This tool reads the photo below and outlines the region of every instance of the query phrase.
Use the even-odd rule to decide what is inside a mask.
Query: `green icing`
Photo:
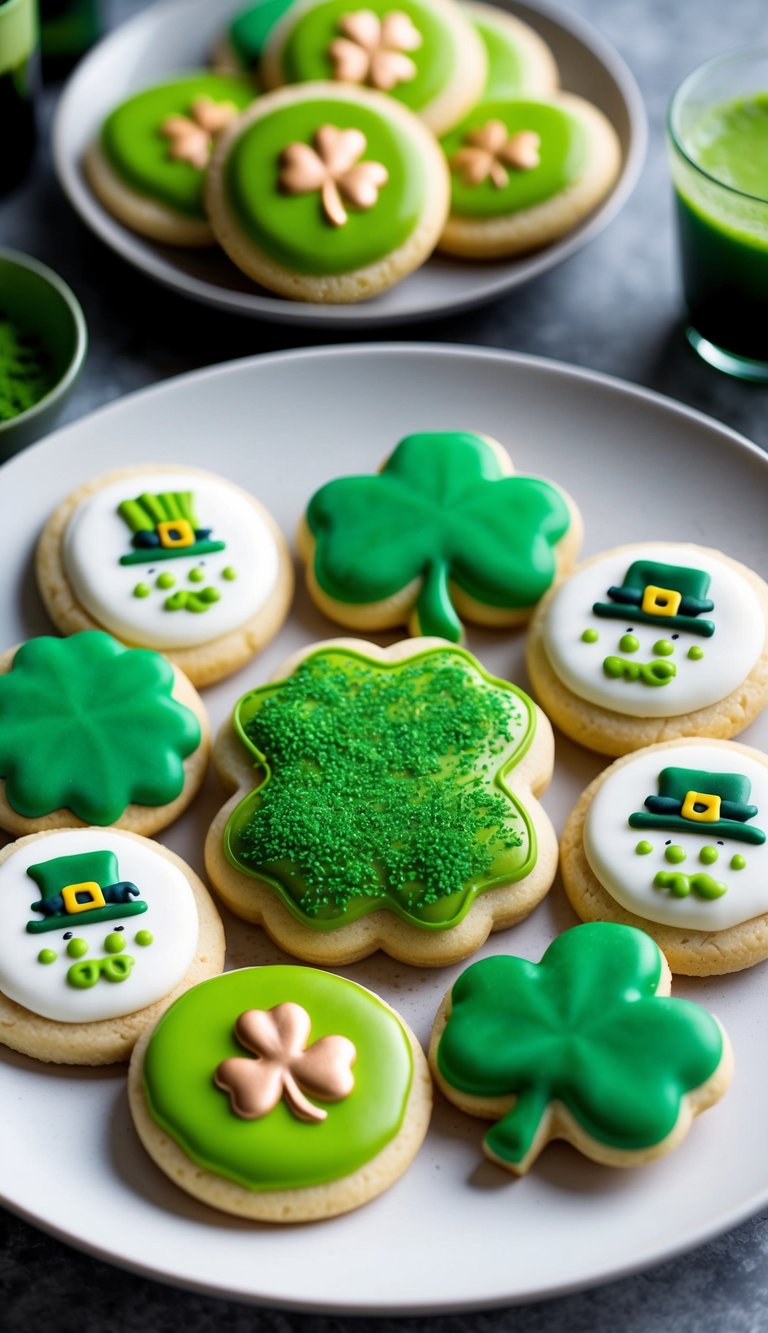
[[[699,859],[702,864],[709,865],[713,864],[718,860],[719,854],[717,848],[709,845],[702,847],[699,853]]]
[[[163,604],[165,609],[172,612],[182,610],[195,614],[205,613],[212,605],[220,600],[221,595],[219,591],[211,585],[197,591],[181,589],[167,597]]]
[[[130,803],[156,807],[177,799],[184,786],[183,760],[200,745],[200,724],[192,711],[173,699],[174,673],[171,664],[157,652],[127,648],[102,631],[87,631],[64,638],[40,637],[24,643],[15,655],[10,672],[0,676],[0,777],[5,778],[5,795],[12,808],[25,818],[35,819],[64,808],[88,824],[107,825],[119,819]]]
[[[483,96],[485,100],[490,101],[518,96],[523,90],[525,81],[525,64],[520,49],[503,26],[497,26],[484,20],[480,21],[475,19],[474,24],[485,46],[488,60],[488,71]]]
[[[639,682],[650,687],[659,687],[667,685],[676,675],[676,664],[661,659],[643,663],[624,659],[610,654],[603,660],[603,668],[605,675],[612,679],[623,679],[629,683]]]
[[[402,662],[381,662],[350,650],[331,648],[313,651],[287,679],[257,689],[241,698],[233,715],[236,732],[257,763],[257,786],[234,810],[225,831],[224,850],[235,867],[271,887],[303,925],[327,931],[381,909],[391,910],[414,926],[446,930],[461,921],[480,892],[526,877],[536,862],[535,827],[506,781],[534,739],[535,713],[529,698],[511,684],[489,677],[466,651],[449,646],[427,649]]]
[[[619,641],[619,648],[622,653],[633,653],[639,650],[640,646],[639,638],[629,633],[622,635]]]
[[[686,852],[680,845],[671,845],[665,848],[664,857],[671,864],[681,864],[686,858]]]
[[[741,870],[745,868],[747,863],[745,857],[741,854],[734,854],[730,862],[730,867],[734,870]]]
[[[75,937],[70,940],[67,945],[66,952],[69,957],[75,959],[83,957],[88,951],[88,944],[83,938]]]
[[[655,642],[652,651],[659,657],[666,657],[672,655],[675,650],[674,644],[669,639],[660,639]]]
[[[706,872],[698,872],[692,875],[686,875],[681,872],[667,872],[661,871],[656,874],[653,883],[657,889],[668,889],[671,896],[679,898],[686,897],[693,891],[696,896],[704,900],[713,900],[719,898],[727,891],[727,887],[724,883],[717,881]]]
[[[0,309],[0,422],[7,421],[35,406],[53,388],[54,380],[49,357],[42,341],[36,333],[23,329]]]
[[[537,133],[540,139],[540,164],[529,170],[508,169],[508,183],[499,189],[488,176],[479,184],[466,184],[460,171],[452,170],[452,214],[466,217],[496,217],[515,213],[542,203],[560,193],[576,181],[585,168],[588,157],[587,131],[578,119],[555,104],[545,101],[500,99],[480,101],[463,121],[440,141],[449,163],[459,150],[467,146],[466,136],[496,119],[506,126],[510,136],[526,130]]]
[[[599,639],[599,633],[595,629],[587,628],[582,633],[581,638],[583,642],[591,644],[596,643]]]
[[[371,993],[342,978],[315,969],[287,966],[270,966],[230,972],[200,984],[177,999],[157,1025],[146,1050],[143,1075],[149,1114],[197,1165],[255,1191],[300,1188],[336,1181],[367,1165],[396,1135],[402,1125],[412,1080],[413,1059],[409,1040],[397,1016]],[[283,1099],[261,1119],[244,1120],[231,1111],[229,1098],[213,1084],[214,1072],[223,1059],[244,1055],[234,1033],[239,1014],[251,1009],[267,1010],[288,1001],[301,1005],[311,1017],[310,1042],[338,1034],[351,1040],[356,1049],[353,1092],[337,1104],[328,1104],[326,1120],[309,1124],[294,1118]]]
[[[236,570],[231,566],[227,566],[222,570],[221,577],[226,581],[235,581],[237,578]]]
[[[290,84],[334,78],[334,63],[329,54],[330,45],[342,35],[339,25],[344,17],[359,10],[371,10],[380,18],[394,10],[407,15],[422,37],[421,46],[406,53],[417,69],[414,77],[393,87],[389,94],[416,112],[440,95],[446,85],[455,75],[461,56],[459,44],[438,10],[431,6],[422,6],[414,0],[403,0],[394,5],[388,0],[365,0],[357,8],[347,0],[321,0],[299,14],[284,43],[281,54],[283,81]]]
[[[125,940],[123,935],[116,932],[110,932],[106,937],[104,941],[104,948],[106,953],[113,955],[118,954],[123,952],[125,948]]]
[[[635,851],[637,855],[649,855],[653,850],[653,845],[646,840],[641,840],[636,844]]]
[[[488,1152],[503,1162],[520,1163],[527,1157],[550,1102],[560,1100],[590,1137],[617,1150],[638,1151],[660,1143],[675,1129],[685,1096],[713,1076],[723,1055],[722,1035],[715,1020],[695,1003],[655,995],[661,975],[661,953],[651,938],[637,929],[612,923],[589,923],[567,931],[554,940],[539,964],[504,956],[487,958],[469,967],[452,988],[452,1011],[437,1048],[438,1067],[445,1081],[460,1092],[485,1099],[515,1097],[514,1103],[485,1137]]]
[[[382,112],[354,102],[337,100],[330,94],[322,99],[312,98],[279,108],[253,122],[236,139],[226,165],[226,189],[242,228],[267,255],[288,268],[308,274],[336,274],[349,272],[378,261],[405,242],[421,219],[426,197],[426,182],[422,156],[407,132]],[[279,188],[281,154],[294,141],[312,145],[316,131],[327,123],[339,129],[358,129],[366,138],[366,147],[360,161],[374,161],[383,164],[389,176],[372,207],[358,210],[348,204],[346,224],[335,227],[325,215],[319,190],[290,195]]]
[[[44,948],[39,951],[37,958],[38,962],[42,964],[50,964],[57,960],[57,952],[49,948]]]
[[[186,216],[201,220],[205,217],[202,200],[203,171],[184,161],[173,161],[169,155],[169,141],[161,132],[161,125],[171,116],[188,115],[191,105],[198,97],[206,96],[218,102],[230,102],[243,109],[254,99],[254,89],[244,78],[201,72],[141,92],[116,107],[106,119],[101,132],[101,145],[113,169],[130,188]]]
[[[196,566],[189,571],[188,578],[191,583],[199,583],[204,581],[206,576],[204,570]]]
[[[168,572],[163,572],[156,578],[156,585],[158,589],[165,590],[169,589],[175,586],[176,580],[174,576]]]
[[[324,485],[310,500],[306,519],[315,538],[314,574],[322,591],[347,604],[365,604],[392,596],[415,579],[421,579],[415,610],[419,632],[458,641],[462,629],[452,602],[451,584],[488,606],[517,609],[533,607],[550,585],[556,572],[555,547],[570,527],[569,509],[563,497],[551,484],[538,478],[504,474],[498,454],[486,440],[466,431],[414,434],[401,441],[379,474],[341,478]]]
[[[89,989],[96,985],[102,978],[109,983],[118,984],[126,980],[130,975],[135,961],[132,956],[125,954],[110,956],[100,959],[84,959],[72,965],[66,975],[67,984],[76,989]]]
[[[135,584],[133,591],[133,596],[139,599],[143,599],[150,595],[151,590],[148,584],[142,582]]]
[[[687,656],[690,660],[696,661],[701,660],[704,656],[704,650],[698,645],[693,645],[688,649]]]
[[[228,32],[230,41],[240,61],[249,68],[257,62],[266,41],[274,26],[290,8],[294,0],[260,0],[257,4],[252,5],[237,15],[230,24]]]
[[[152,932],[146,929],[143,929],[138,931],[135,937],[135,943],[141,947],[148,947],[153,943],[154,939]]]

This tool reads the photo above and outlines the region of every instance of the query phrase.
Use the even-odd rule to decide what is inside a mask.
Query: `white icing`
[[[197,910],[190,884],[181,870],[146,841],[138,841],[114,830],[87,829],[63,831],[32,841],[14,851],[0,867],[0,992],[38,1015],[66,1023],[83,1023],[115,1018],[140,1010],[168,994],[186,975],[196,951],[199,931]],[[28,921],[42,919],[30,906],[42,896],[36,882],[26,873],[28,867],[59,856],[67,856],[104,849],[116,853],[120,878],[135,883],[148,909],[143,913],[85,925],[86,912],[76,926],[68,925],[34,934],[26,931]],[[125,943],[124,953],[135,960],[127,979],[113,983],[102,977],[89,989],[78,989],[67,983],[67,971],[77,960],[67,955],[66,930],[89,944],[85,959],[105,958],[104,939],[120,925]],[[154,941],[146,947],[135,943],[138,931],[150,930]],[[42,949],[51,949],[58,955],[53,963],[39,963],[38,955]]]
[[[716,558],[684,545],[645,544],[615,552],[579,571],[565,581],[552,600],[543,628],[545,652],[556,674],[575,695],[611,711],[637,717],[672,717],[713,705],[727,696],[747,678],[759,657],[765,641],[766,629],[764,614],[752,586],[732,568]],[[702,617],[715,623],[715,632],[709,639],[684,629],[635,622],[629,612],[626,620],[601,618],[591,611],[596,602],[607,603],[609,586],[622,586],[629,566],[639,558],[703,570],[712,576],[708,595],[714,603],[714,610]],[[674,654],[664,660],[674,663],[677,674],[668,684],[656,687],[623,679],[610,679],[603,670],[604,658],[613,655],[644,664],[659,659],[652,646],[661,638],[671,640],[676,633]],[[630,627],[641,645],[635,653],[623,653],[618,642]],[[594,629],[600,637],[593,643],[584,643],[581,636],[586,629]],[[701,660],[688,659],[688,649],[695,646],[704,650]]]
[[[162,650],[201,645],[237,629],[259,612],[274,589],[278,570],[278,551],[271,529],[247,498],[219,479],[169,471],[130,476],[99,489],[76,509],[67,527],[63,545],[64,568],[79,602],[99,624],[127,643]],[[149,551],[141,564],[120,565],[120,557],[132,551],[130,530],[117,511],[119,504],[143,493],[193,490],[196,513],[201,526],[212,529],[211,539],[225,541],[224,551],[159,560]],[[210,585],[216,588],[221,598],[202,613],[165,609],[166,598],[179,590],[197,591]],[[166,591],[155,586],[159,574],[171,574],[177,583]],[[191,583],[187,575],[196,566],[201,566],[206,576],[202,583]],[[152,589],[148,597],[136,598],[132,590],[141,582]],[[238,576],[233,582],[223,579],[222,571],[231,566]]]
[[[612,897],[630,912],[648,920],[683,929],[709,931],[722,930],[768,912],[768,842],[756,846],[712,830],[706,823],[691,826],[691,833],[668,829],[635,829],[628,824],[630,814],[645,810],[645,798],[658,793],[658,775],[665,767],[680,767],[719,773],[736,772],[748,777],[752,785],[750,803],[757,806],[758,815],[748,822],[768,833],[768,767],[742,753],[721,745],[675,746],[666,751],[643,752],[611,773],[592,800],[584,825],[584,852],[595,875]],[[667,889],[655,888],[652,881],[659,871],[693,874],[703,871],[726,886],[726,893],[717,899],[704,901],[693,892],[682,898],[673,898]],[[683,848],[687,857],[680,864],[669,864],[664,855],[667,842]],[[703,846],[715,846],[719,859],[713,864],[705,864],[698,857]],[[736,854],[743,856],[747,865],[741,870],[731,869],[730,860]],[[635,850],[640,840],[652,843],[652,852],[642,855]]]

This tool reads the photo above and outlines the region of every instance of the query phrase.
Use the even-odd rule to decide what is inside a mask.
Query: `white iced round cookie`
[[[740,747],[703,743],[664,748],[656,746],[616,765],[596,791],[587,810],[583,834],[584,853],[595,876],[611,896],[629,912],[648,921],[691,931],[720,931],[768,913],[768,768]]]
[[[589,563],[566,579],[553,597],[543,623],[543,643],[549,663],[558,677],[577,696],[603,708],[636,718],[677,717],[718,703],[745,681],[762,653],[766,637],[766,620],[754,588],[733,567],[718,559],[715,553],[681,544],[651,544],[623,548]],[[650,614],[641,607],[652,605]]]
[[[177,866],[150,843],[111,829],[83,828],[26,840],[0,864],[0,993],[37,1015],[63,1023],[81,1024],[127,1016],[167,996],[185,977],[196,953],[199,931],[198,911],[189,881]]]
[[[160,650],[194,648],[239,629],[263,609],[278,581],[279,557],[276,539],[266,520],[245,494],[212,475],[152,471],[128,475],[95,491],[79,504],[68,522],[62,546],[63,568],[78,600],[92,618],[123,641]]]

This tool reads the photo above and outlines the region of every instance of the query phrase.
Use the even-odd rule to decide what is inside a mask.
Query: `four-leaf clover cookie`
[[[309,590],[317,605],[332,619],[359,630],[386,629],[407,623],[412,633],[437,636],[456,642],[462,638],[462,618],[487,626],[510,626],[526,620],[557,574],[570,567],[578,549],[582,525],[574,504],[559,487],[538,477],[514,475],[508,454],[494,441],[467,431],[414,434],[402,440],[377,474],[341,478],[328,483],[311,498],[299,536],[299,551],[306,563]]]
[[[434,1025],[430,1053],[432,1071],[448,1099],[471,1114],[495,1121],[482,1143],[487,1157],[516,1174],[525,1174],[549,1140],[562,1137],[595,1161],[616,1166],[636,1165],[662,1156],[680,1143],[695,1116],[721,1098],[730,1082],[732,1056],[727,1036],[717,1021],[696,1003],[669,998],[670,972],[662,953],[650,937],[634,927],[600,922],[578,926],[555,938],[539,964],[504,955],[484,959],[465,970],[443,1001]]]
[[[488,675],[470,654],[452,645],[414,640],[383,650],[365,642],[317,644],[283,666],[272,683],[248,692],[234,708],[234,729],[224,727],[215,748],[219,771],[237,793],[214,820],[206,843],[206,865],[215,889],[237,916],[263,924],[276,943],[307,962],[341,964],[367,955],[380,947],[403,961],[436,966],[465,958],[493,931],[513,924],[528,914],[550,888],[556,865],[553,829],[536,799],[551,775],[553,744],[549,724],[530,699],[516,686]]]

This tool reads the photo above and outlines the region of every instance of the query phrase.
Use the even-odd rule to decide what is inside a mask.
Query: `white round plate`
[[[217,1214],[176,1189],[145,1155],[130,1124],[123,1069],[67,1072],[0,1050],[0,1103],[3,1107],[2,1196],[9,1206],[68,1241],[125,1266],[186,1286],[274,1305],[344,1312],[436,1311],[523,1301],[606,1280],[669,1257],[732,1225],[768,1201],[768,1167],[762,1110],[768,1090],[764,1017],[768,1003],[768,967],[732,976],[676,983],[674,993],[696,998],[717,1012],[732,1035],[738,1067],[734,1086],[722,1103],[697,1120],[680,1150],[657,1163],[625,1172],[592,1164],[564,1144],[550,1145],[527,1177],[519,1181],[482,1158],[482,1124],[438,1100],[429,1137],[409,1172],[384,1195],[358,1212],[330,1222],[284,1229],[250,1224]],[[302,351],[237,362],[178,379],[134,395],[53,435],[3,467],[3,591],[0,601],[0,649],[47,628],[30,572],[35,539],[50,510],[75,486],[96,474],[127,463],[162,462],[210,466],[257,494],[291,535],[313,489],[335,475],[375,469],[404,433],[465,427],[496,437],[508,447],[517,468],[552,476],[574,496],[585,516],[587,553],[635,539],[672,538],[718,546],[767,575],[768,458],[720,424],[652,394],[588,372],[529,358],[469,349],[397,344]],[[377,955],[343,973],[385,995],[426,1043],[438,1003],[462,967],[420,971]],[[314,609],[302,589],[281,636],[250,666],[204,695],[215,725],[224,719],[241,693],[264,680],[296,647],[340,632]],[[557,933],[576,922],[558,883],[538,910],[517,928],[493,936],[483,953],[513,952],[536,961]],[[544,801],[559,830],[583,786],[601,769],[601,760],[559,737],[555,779]],[[204,832],[224,796],[213,775],[191,811],[161,838],[201,872]],[[469,645],[492,672],[525,684],[522,633],[470,632]],[[230,966],[280,958],[258,930],[227,919]],[[768,713],[743,738],[768,749]]]
[[[252,284],[219,249],[188,250],[163,246],[134,234],[116,220],[91,192],[82,173],[82,156],[109,111],[132,93],[168,78],[175,72],[205,65],[215,39],[245,0],[162,0],[109,35],[76,69],[61,97],[54,126],[53,149],[58,178],[72,205],[95,234],[122,257],[164,285],[200,301],[232,312],[293,324],[335,328],[378,327],[437,317],[481,304],[545,272],[582,247],[616,215],[635,187],[646,149],[646,119],[642,98],[632,75],[612,47],[582,20],[541,0],[529,4],[500,0],[500,4],[534,26],[552,47],[561,69],[563,87],[590,99],[604,111],[617,130],[622,148],[622,171],[613,190],[599,208],[561,240],[535,254],[521,259],[474,264],[436,257],[397,286],[373,300],[353,306],[321,306],[279,298]]]

